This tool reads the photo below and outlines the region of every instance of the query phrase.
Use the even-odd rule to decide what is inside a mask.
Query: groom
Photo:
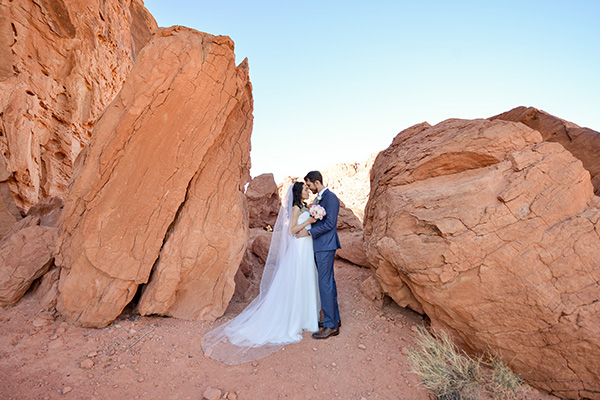
[[[334,275],[334,261],[336,250],[341,248],[337,230],[337,221],[340,203],[336,195],[323,185],[323,179],[320,171],[311,171],[304,178],[306,184],[313,194],[317,194],[316,203],[323,207],[326,213],[322,220],[317,220],[311,217],[311,229],[307,230],[313,239],[313,246],[318,273],[318,280],[322,312],[324,316],[320,330],[312,335],[314,339],[325,339],[339,334],[340,316],[337,298],[337,290]]]

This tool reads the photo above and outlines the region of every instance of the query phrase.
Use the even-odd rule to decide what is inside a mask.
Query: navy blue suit
[[[313,246],[318,273],[318,277],[321,306],[324,315],[323,326],[330,328],[337,328],[340,316],[337,298],[337,289],[334,277],[334,262],[336,250],[341,247],[337,231],[337,221],[340,204],[336,195],[328,189],[323,192],[321,200],[316,202],[325,209],[326,213],[325,217],[321,220],[317,221],[311,225],[310,233],[313,239]]]

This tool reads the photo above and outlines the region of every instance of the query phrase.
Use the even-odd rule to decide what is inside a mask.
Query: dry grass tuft
[[[438,330],[432,334],[426,328],[422,327],[417,330],[416,342],[418,347],[409,353],[409,359],[414,371],[421,376],[423,386],[438,400],[473,400],[485,398],[490,398],[502,400],[515,400],[524,398],[525,389],[520,378],[516,376],[500,358],[492,356],[482,357],[472,357],[457,348],[447,333]]]

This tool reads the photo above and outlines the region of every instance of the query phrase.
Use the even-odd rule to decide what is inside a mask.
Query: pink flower
[[[326,213],[325,209],[321,206],[316,204],[310,207],[309,212],[311,216],[312,217],[318,220],[322,220]]]

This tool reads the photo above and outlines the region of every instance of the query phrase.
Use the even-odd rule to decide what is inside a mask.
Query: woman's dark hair
[[[292,189],[292,193],[293,197],[292,206],[297,206],[301,209],[302,209],[306,206],[305,205],[302,198],[302,194],[304,183],[300,182],[295,182],[293,185]]]

